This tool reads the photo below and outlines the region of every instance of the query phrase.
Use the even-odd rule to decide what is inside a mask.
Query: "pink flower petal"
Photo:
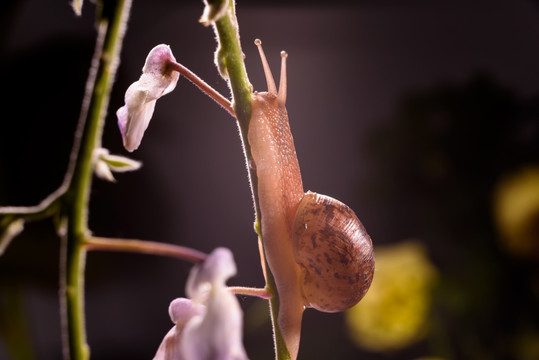
[[[175,61],[169,46],[161,44],[153,48],[148,55],[140,79],[131,85],[127,90],[125,96],[125,105],[117,110],[118,124],[123,140],[124,147],[131,152],[137,149],[140,145],[144,133],[148,126],[154,111],[156,100],[162,96],[172,91],[176,86],[179,77],[179,73],[170,69],[168,64]]]

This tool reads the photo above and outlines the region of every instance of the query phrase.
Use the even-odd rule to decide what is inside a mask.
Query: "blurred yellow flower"
[[[369,291],[363,300],[345,313],[350,337],[355,343],[364,348],[374,351],[389,351],[403,348],[421,339],[426,333],[428,322],[428,316],[431,304],[431,289],[437,277],[437,270],[428,258],[424,247],[419,241],[407,241],[399,244],[376,248],[376,268],[373,282]]]
[[[501,234],[505,246],[511,253],[522,256],[531,257],[537,257],[539,254],[539,167],[534,168],[530,167],[508,177],[501,182],[497,188],[494,201],[497,226]]]

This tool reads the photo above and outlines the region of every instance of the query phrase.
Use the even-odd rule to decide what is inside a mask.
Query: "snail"
[[[372,281],[374,270],[374,253],[371,239],[355,214],[348,206],[333,198],[308,191],[304,193],[300,170],[286,110],[286,52],[281,52],[281,74],[278,92],[260,42],[257,38],[255,42],[259,51],[268,87],[268,92],[254,92],[252,96],[252,109],[247,138],[250,147],[258,182],[258,198],[261,217],[261,228],[264,256],[273,275],[279,298],[279,305],[277,319],[281,333],[292,358],[296,358],[299,346],[302,314],[306,306],[325,312],[334,312],[346,310],[354,305],[365,295]]]
[[[261,219],[262,261],[266,261],[273,277],[267,280],[275,283],[278,300],[272,313],[277,314],[278,330],[289,352],[290,358],[295,359],[298,353],[302,316],[305,308],[310,307],[326,312],[343,311],[355,305],[365,295],[373,279],[374,267],[374,253],[371,239],[355,214],[348,206],[333,198],[308,191],[304,193],[300,170],[285,105],[287,92],[286,75],[286,52],[281,52],[281,75],[278,92],[260,41],[256,39],[268,87],[268,92],[253,92],[251,100],[251,115],[247,131],[246,149],[252,156],[248,163],[251,170],[256,171],[257,196]],[[130,135],[128,151],[136,150],[153,111],[155,100],[175,86],[178,77],[170,74],[177,70],[235,117],[235,112],[231,103],[181,64],[177,64],[167,45],[159,45],[151,51],[143,70],[143,77],[134,84],[136,90],[126,92],[126,105],[117,112],[123,137],[130,121],[143,130]],[[150,88],[152,96],[148,97],[146,86]],[[134,108],[134,114],[129,114],[130,107]]]

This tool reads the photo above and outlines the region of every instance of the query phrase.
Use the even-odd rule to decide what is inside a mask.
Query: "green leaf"
[[[124,172],[133,171],[138,169],[142,166],[141,162],[123,156],[115,155],[111,155],[107,149],[99,148],[94,151],[94,170],[97,176],[108,181],[115,182],[115,179],[112,172]]]
[[[138,161],[122,156],[114,155],[107,155],[102,157],[101,156],[101,160],[107,164],[111,169],[112,171],[117,172],[122,172],[133,171],[139,169],[142,165],[142,163]]]

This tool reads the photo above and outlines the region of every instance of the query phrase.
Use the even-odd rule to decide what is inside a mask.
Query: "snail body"
[[[326,312],[342,311],[356,304],[365,294],[371,283],[374,270],[374,254],[371,240],[360,221],[349,207],[330,197],[310,192],[304,193],[300,170],[286,110],[286,53],[282,51],[281,76],[278,92],[259,40],[256,39],[268,85],[268,92],[253,92],[251,117],[248,132],[248,141],[256,170],[258,185],[258,199],[261,216],[261,227],[265,258],[272,273],[279,296],[279,305],[277,319],[282,335],[292,359],[296,358],[299,346],[302,314],[306,306]]]

